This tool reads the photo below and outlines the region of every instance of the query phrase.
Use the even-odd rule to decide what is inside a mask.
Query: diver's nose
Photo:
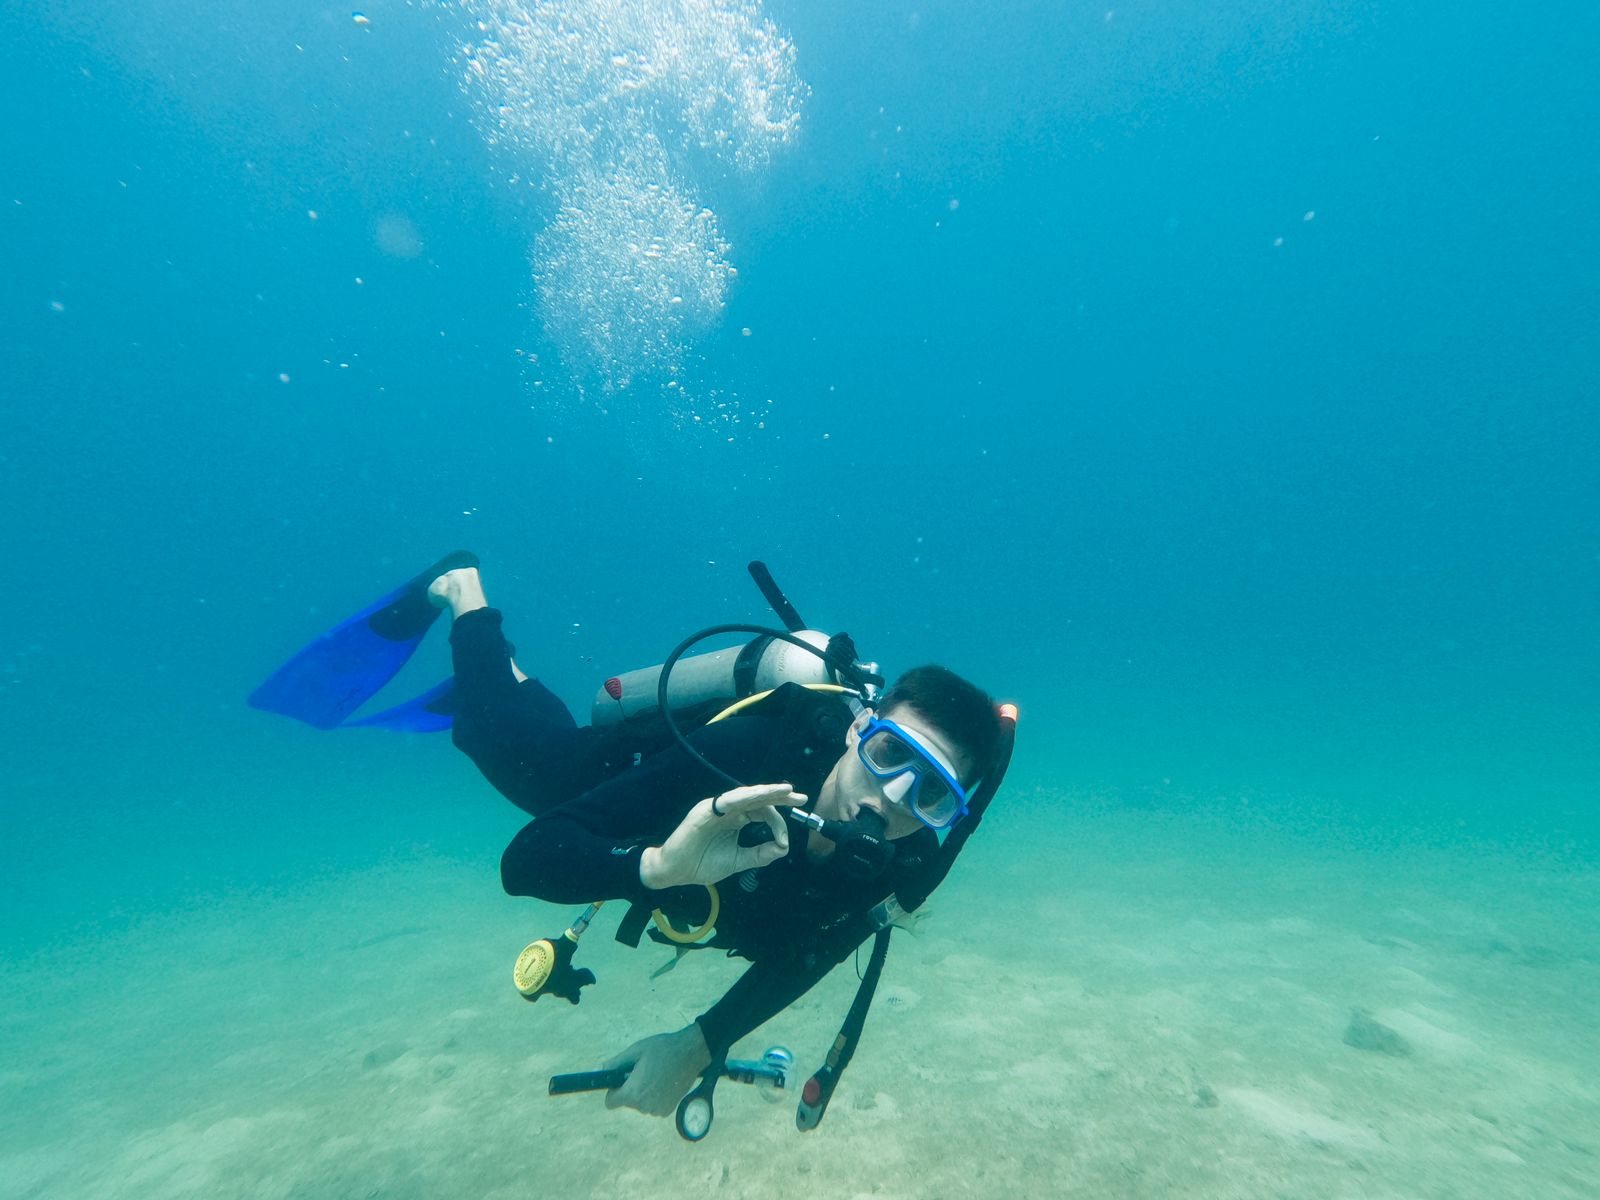
[[[909,806],[909,794],[915,782],[915,775],[910,771],[880,782],[880,788],[887,800],[896,805],[903,807]]]

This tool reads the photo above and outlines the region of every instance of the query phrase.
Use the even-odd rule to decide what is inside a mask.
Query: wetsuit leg
[[[512,648],[501,632],[502,614],[487,607],[464,614],[455,621],[450,635],[456,683],[453,742],[474,761],[489,783],[525,812],[538,816],[576,796],[589,785],[584,768],[585,753],[594,737],[593,729],[578,726],[564,704],[535,678],[518,683],[511,666]]]

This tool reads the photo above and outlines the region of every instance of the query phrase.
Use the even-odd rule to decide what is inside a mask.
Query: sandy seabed
[[[690,1146],[665,1122],[605,1109],[599,1096],[547,1097],[549,1074],[589,1068],[636,1038],[687,1022],[734,979],[740,964],[706,952],[653,981],[665,949],[626,950],[609,940],[620,911],[602,913],[578,954],[601,978],[580,1006],[519,1000],[509,981],[516,950],[576,914],[499,895],[490,852],[476,863],[421,854],[284,893],[242,895],[7,958],[0,980],[0,1194],[10,1197],[441,1197],[775,1195],[796,1187],[821,1197],[1091,1196],[1096,1197],[1597,1197],[1600,1189],[1600,868],[1580,855],[1434,839],[1357,836],[1242,812],[1127,811],[1035,793],[994,816],[914,936],[898,933],[860,1051],[818,1131],[795,1131],[792,1096],[768,1104],[754,1088],[723,1083],[711,1136]],[[749,1058],[776,1041],[793,1048],[801,1079],[819,1064],[855,991],[848,965],[735,1050]]]

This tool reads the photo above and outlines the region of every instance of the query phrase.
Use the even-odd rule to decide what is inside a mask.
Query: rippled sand
[[[680,1142],[670,1123],[604,1109],[599,1096],[547,1098],[550,1073],[587,1068],[638,1036],[678,1026],[719,993],[737,966],[708,953],[651,982],[666,950],[627,951],[608,940],[617,914],[603,913],[579,954],[601,976],[580,1007],[520,1001],[508,978],[522,942],[557,930],[571,913],[498,895],[491,847],[476,861],[420,854],[295,891],[251,895],[123,924],[90,941],[32,948],[7,962],[0,1167],[8,1195],[166,1197],[611,1195],[765,1194],[799,1186],[825,1196],[1053,1195],[1230,1197],[1587,1197],[1600,1194],[1599,961],[1595,866],[1523,850],[1435,847],[1301,830],[1255,817],[1120,811],[1040,793],[1021,796],[978,838],[917,938],[899,933],[860,1051],[819,1131],[797,1133],[790,1098],[768,1105],[752,1088],[723,1084],[713,1133],[698,1147]],[[804,1074],[818,1065],[854,991],[848,966],[738,1049],[754,1057],[771,1041],[790,1045]],[[1397,1037],[1363,1048],[1350,1023],[1357,1010]]]

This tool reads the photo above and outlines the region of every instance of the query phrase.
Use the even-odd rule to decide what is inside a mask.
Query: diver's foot
[[[465,613],[488,607],[479,572],[477,566],[463,566],[445,572],[432,581],[427,590],[429,601],[436,607],[449,609],[454,620]]]

